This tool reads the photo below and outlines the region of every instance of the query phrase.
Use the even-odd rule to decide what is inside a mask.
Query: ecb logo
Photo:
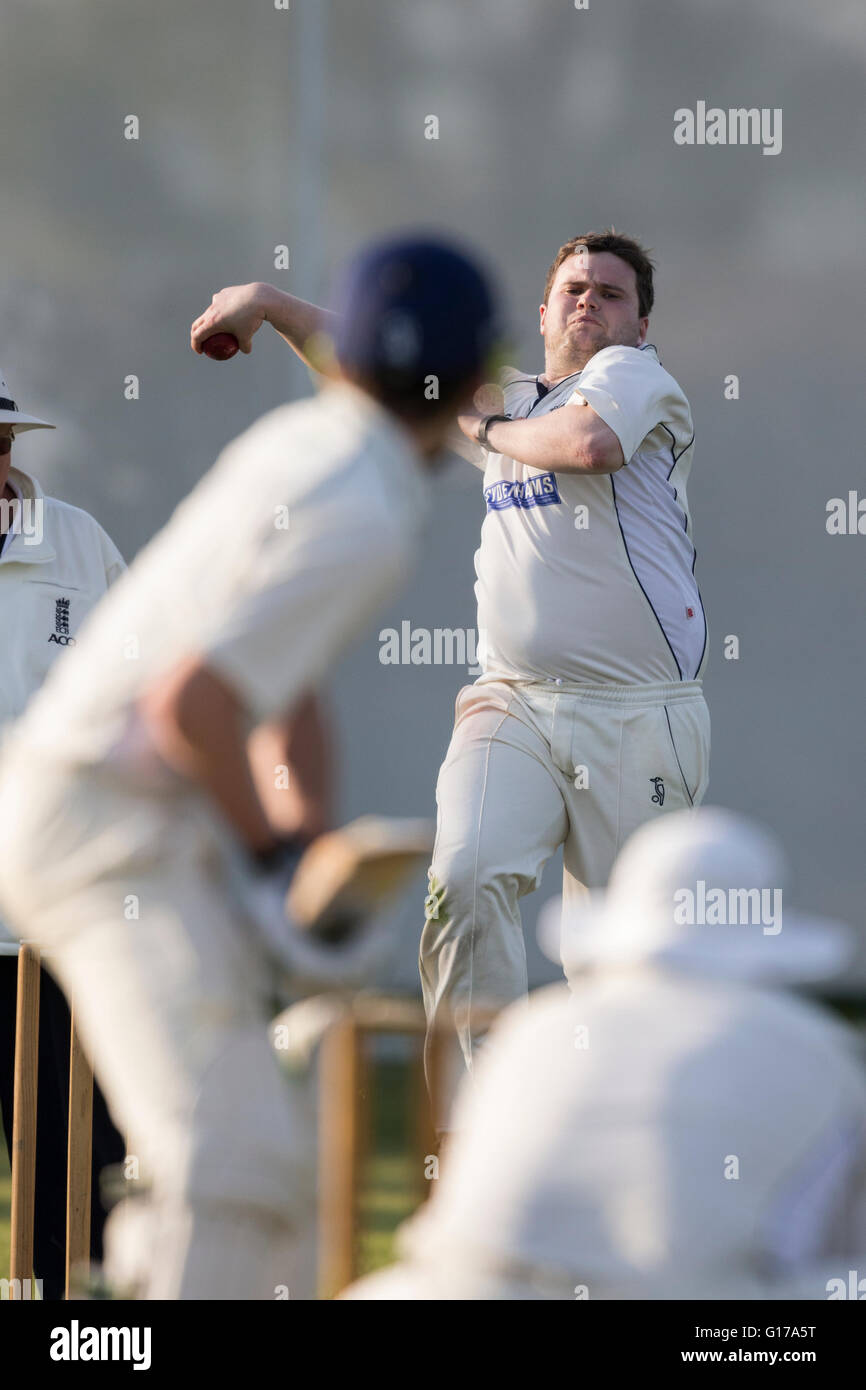
[[[49,637],[49,642],[64,646],[75,645],[75,639],[70,635],[69,626],[69,614],[70,600],[64,597],[56,600],[55,605],[55,630]]]

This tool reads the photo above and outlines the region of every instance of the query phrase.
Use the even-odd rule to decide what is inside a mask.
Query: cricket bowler
[[[233,441],[92,617],[6,742],[0,775],[4,854],[0,869],[0,908],[16,929],[52,951],[58,976],[75,1000],[82,1037],[112,1108],[150,1185],[150,1198],[109,1218],[107,1276],[144,1297],[159,1299],[271,1299],[280,1284],[291,1290],[291,1236],[304,1222],[302,1172],[311,1143],[268,1043],[267,1008],[279,968],[292,961],[292,929],[282,910],[297,847],[274,836],[256,791],[245,751],[250,730],[288,715],[302,693],[315,687],[405,576],[416,544],[431,469],[454,418],[482,381],[495,329],[494,300],[485,275],[461,251],[434,237],[398,237],[371,246],[353,262],[340,289],[335,351],[340,375],[313,399],[279,407]],[[237,887],[238,862],[251,885],[273,885],[273,919],[254,916]]]
[[[652,262],[637,241],[612,231],[575,237],[560,248],[547,274],[539,317],[545,364],[543,373],[504,372],[500,411],[465,413],[458,421],[483,476],[486,512],[475,560],[482,675],[457,695],[454,733],[437,784],[438,823],[421,944],[421,976],[429,1027],[454,1025],[468,1070],[484,1029],[473,1022],[476,1005],[498,1006],[525,996],[528,970],[518,902],[540,882],[544,865],[561,846],[564,856],[563,913],[588,890],[604,887],[623,841],[644,822],[700,803],[708,785],[710,723],[701,683],[707,653],[707,628],[695,574],[695,552],[687,491],[695,435],[687,399],[646,338],[654,296]]]
[[[468,1070],[484,1029],[472,1015],[525,996],[528,981],[519,900],[537,886],[545,864],[561,846],[564,853],[564,906],[606,882],[617,853],[629,834],[645,821],[701,802],[708,784],[710,724],[701,684],[707,653],[707,625],[694,571],[695,553],[687,491],[695,434],[687,398],[646,339],[654,295],[652,262],[637,241],[612,231],[575,237],[560,248],[548,273],[539,317],[546,365],[539,375],[506,369],[495,413],[464,412],[452,446],[482,470],[486,514],[475,559],[481,677],[457,695],[455,729],[437,785],[438,824],[421,945],[421,978],[430,1028],[455,1028]],[[208,334],[228,329],[249,353],[254,333],[267,321],[301,357],[331,316],[269,285],[259,283],[224,288],[192,328],[197,351]],[[447,1128],[448,1097],[438,1127]]]

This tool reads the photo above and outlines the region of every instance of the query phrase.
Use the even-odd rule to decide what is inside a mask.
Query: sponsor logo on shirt
[[[64,597],[55,600],[55,632],[50,635],[48,641],[61,645],[75,645],[75,640],[69,633],[69,614],[70,602],[69,598]]]
[[[561,503],[561,498],[558,491],[554,474],[550,472],[533,476],[521,482],[499,481],[484,489],[485,500],[488,511],[502,510],[511,507],[515,507],[524,509]]]

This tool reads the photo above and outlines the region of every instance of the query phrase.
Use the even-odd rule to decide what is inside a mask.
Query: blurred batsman
[[[293,1232],[306,1221],[299,1180],[312,1140],[268,1046],[267,1017],[277,977],[288,970],[335,980],[357,943],[303,935],[284,913],[285,894],[298,855],[295,841],[275,839],[251,775],[245,747],[251,730],[288,715],[302,693],[316,686],[406,574],[416,546],[430,471],[454,417],[483,379],[495,329],[492,292],[482,271],[459,250],[438,239],[402,237],[370,246],[351,264],[339,289],[340,320],[334,347],[340,374],[315,399],[275,409],[233,442],[99,608],[8,739],[0,771],[4,855],[0,871],[0,908],[17,930],[51,949],[59,977],[76,1002],[82,1035],[117,1122],[127,1130],[151,1188],[148,1201],[124,1203],[108,1222],[108,1280],[152,1299],[272,1298],[278,1285],[292,1286]]]
[[[816,1004],[793,995],[792,987],[830,979],[845,966],[853,942],[843,924],[796,917],[781,905],[783,861],[775,837],[739,815],[714,809],[676,812],[635,832],[616,862],[608,890],[567,915],[563,956],[571,987],[548,987],[506,1011],[492,1028],[472,1086],[461,1091],[444,1171],[434,1196],[404,1231],[402,1264],[355,1286],[347,1297],[374,1299],[825,1299],[866,1258],[866,1078],[856,1036]]]

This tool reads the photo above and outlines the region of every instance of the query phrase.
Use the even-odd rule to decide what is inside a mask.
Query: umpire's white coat
[[[10,530],[0,551],[0,607],[3,617],[3,638],[0,662],[0,731],[18,717],[58,659],[75,641],[83,620],[125,570],[123,558],[105,531],[89,513],[44,493],[36,478],[13,465],[9,471],[9,483],[16,494],[17,506],[10,510]],[[8,940],[8,934],[0,921],[0,940]]]
[[[89,513],[53,497],[46,497],[37,479],[13,466],[8,479],[19,500],[11,530],[0,551],[0,602],[3,614],[3,652],[0,664],[0,727],[18,717],[57,659],[74,641],[84,618],[126,568],[121,555],[105,531]]]

